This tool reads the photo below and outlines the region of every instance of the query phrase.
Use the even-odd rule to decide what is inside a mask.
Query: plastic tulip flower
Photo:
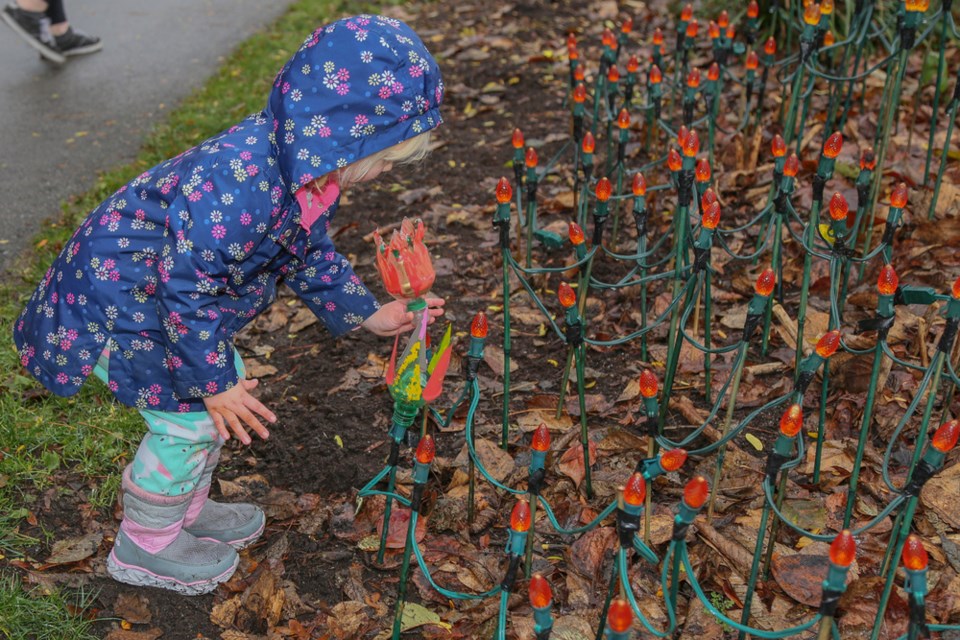
[[[421,219],[411,220],[404,217],[400,229],[394,231],[389,243],[384,242],[378,231],[374,233],[374,241],[377,247],[376,256],[377,267],[388,293],[396,298],[411,301],[417,300],[431,288],[436,278],[429,253],[424,243],[426,228]]]

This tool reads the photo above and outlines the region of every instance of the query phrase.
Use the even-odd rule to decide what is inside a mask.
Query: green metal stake
[[[511,332],[510,327],[510,288],[509,284],[510,264],[510,205],[512,197],[512,189],[508,180],[503,176],[497,184],[496,191],[497,206],[494,216],[493,224],[499,230],[499,242],[501,250],[503,291],[503,316],[504,320],[503,347],[504,353],[502,419],[501,448],[506,450],[508,445],[509,421]]]
[[[958,79],[956,84],[953,98],[948,108],[946,137],[940,161],[940,165],[934,187],[930,208],[928,212],[928,220],[933,220],[947,161],[950,144],[954,128],[958,105],[960,105],[960,75],[958,75]]]
[[[926,187],[928,181],[938,116],[938,110],[940,102],[940,88],[943,75],[945,71],[946,59],[945,50],[947,39],[947,32],[949,13],[949,9],[940,16],[941,23],[940,46],[936,77],[935,82],[935,91],[933,100],[927,151],[923,175],[922,186]]]
[[[435,445],[431,436],[425,435],[421,439],[416,452],[414,468],[414,485],[410,503],[411,513],[406,534],[393,626],[392,640],[399,640],[402,632],[402,621],[412,548],[416,545],[415,532],[418,512],[422,498],[423,491],[429,475],[430,466],[435,454]],[[385,531],[389,523],[384,522]]]

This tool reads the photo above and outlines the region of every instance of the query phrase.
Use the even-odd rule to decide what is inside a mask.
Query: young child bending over
[[[276,77],[265,110],[138,176],[89,213],[43,278],[15,325],[15,338],[23,366],[51,391],[64,396],[75,394],[91,372],[104,380],[120,402],[138,408],[149,429],[123,476],[124,518],[108,560],[108,571],[117,581],[172,589],[185,594],[206,593],[231,576],[239,560],[236,551],[257,539],[264,527],[264,513],[250,504],[220,504],[207,499],[222,443],[232,435],[249,445],[248,429],[265,439],[276,416],[249,393],[258,381],[244,379],[242,363],[233,346],[233,336],[275,301],[277,284],[284,281],[311,309],[334,337],[361,326],[382,337],[411,329],[412,318],[400,300],[380,306],[330,240],[328,230],[344,189],[373,179],[396,164],[423,159],[432,130],[441,123],[442,81],[436,62],[412,29],[396,19],[364,15],[343,19],[313,32]],[[442,299],[428,298],[431,319],[442,314]]]

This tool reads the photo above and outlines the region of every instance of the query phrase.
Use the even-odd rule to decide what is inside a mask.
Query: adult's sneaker
[[[103,47],[100,37],[87,35],[68,26],[68,30],[63,35],[55,36],[54,40],[57,48],[65,56],[73,56],[94,53],[100,51]]]
[[[4,7],[0,16],[6,24],[26,42],[35,49],[46,59],[62,65],[67,58],[60,52],[56,43],[49,31],[49,20],[44,13],[27,11],[12,5]]]

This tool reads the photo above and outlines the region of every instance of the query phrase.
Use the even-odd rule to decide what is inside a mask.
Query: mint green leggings
[[[148,431],[141,442],[133,462],[131,472],[132,479],[137,486],[151,493],[166,496],[188,495],[192,493],[209,459],[215,461],[223,440],[219,434],[209,413],[205,411],[184,413],[147,410],[138,410],[147,424]],[[109,352],[104,352],[98,360],[93,373],[104,382],[108,382]],[[234,351],[234,362],[241,379],[246,375],[240,354]]]

